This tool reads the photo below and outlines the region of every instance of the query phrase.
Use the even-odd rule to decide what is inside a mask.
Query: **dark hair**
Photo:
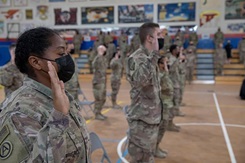
[[[165,56],[161,56],[158,60],[158,65],[161,61],[161,60],[165,58]]]
[[[29,56],[34,55],[39,56],[43,56],[45,51],[48,47],[52,46],[50,39],[51,38],[55,35],[59,35],[58,33],[51,29],[43,27],[37,27],[39,28],[34,28],[24,32],[25,33],[21,34],[17,41],[15,53],[16,54],[15,59],[16,66],[17,66],[21,73],[30,74],[32,71],[29,66],[28,60]]]
[[[148,35],[152,35],[154,33],[155,29],[155,28],[159,28],[159,25],[155,23],[149,22],[147,23],[145,23],[142,25],[141,26],[139,29],[139,36],[141,44],[144,44]]]
[[[173,44],[175,45],[171,45],[169,49],[172,54],[173,51],[174,50],[177,48],[177,45]]]

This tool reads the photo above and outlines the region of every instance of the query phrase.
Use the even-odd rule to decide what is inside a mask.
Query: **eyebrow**
[[[57,50],[61,50],[60,49],[64,50],[67,49],[63,46],[59,46],[55,49]]]

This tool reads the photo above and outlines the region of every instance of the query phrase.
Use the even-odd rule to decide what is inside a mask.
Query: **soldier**
[[[89,64],[90,74],[93,74],[93,68],[92,63],[97,54],[97,52],[91,48],[88,50],[89,58]]]
[[[107,35],[105,35],[104,40],[105,45],[108,46],[109,43],[113,43],[113,37],[112,37],[110,32],[107,32]]]
[[[181,83],[180,74],[179,59],[180,51],[178,46],[176,45],[171,45],[170,50],[171,55],[169,59],[169,66],[170,64],[169,75],[171,80],[173,84],[174,90],[174,105],[173,109],[175,114],[173,115],[178,116],[184,116],[184,114],[180,111],[179,107],[180,103],[180,81]],[[168,125],[168,130],[171,131],[179,131],[180,127],[175,125],[173,122],[174,121],[170,121]]]
[[[154,23],[145,23],[140,27],[139,32],[140,41],[141,45],[140,48],[130,55],[127,62],[126,71],[127,79],[131,86],[130,96],[131,98],[131,105],[127,112],[127,120],[129,125],[128,140],[128,151],[131,157],[131,163],[154,163],[154,155],[156,147],[159,128],[159,124],[161,120],[161,116],[162,108],[160,96],[160,85],[158,76],[158,72],[157,63],[159,56],[156,52],[156,50],[159,50],[158,40],[160,33],[159,25]]]
[[[215,49],[215,59],[216,71],[216,75],[223,75],[223,66],[226,61],[227,61],[227,57],[226,52],[223,48],[223,44],[221,42],[219,45],[219,48]]]
[[[245,37],[244,35],[241,41],[239,41],[238,48],[239,54],[239,58],[241,63],[244,63],[245,66]]]
[[[96,37],[96,41],[95,39],[93,46],[93,51],[96,52],[99,45],[101,45],[99,39],[99,37]]]
[[[187,66],[186,71],[186,79],[189,83],[190,85],[193,80],[193,75],[196,59],[196,57],[192,50],[193,49],[188,49],[187,52],[187,63],[186,68]]]
[[[187,50],[191,50],[195,56],[196,54],[196,50],[197,50],[195,45],[193,41],[191,41],[190,40],[189,45],[186,50],[189,51]]]
[[[193,44],[196,48],[198,41],[198,37],[197,33],[193,30],[189,35],[189,42],[193,42]]]
[[[66,46],[64,40],[54,31],[50,29],[42,27],[38,27],[24,32],[18,39],[15,52],[16,56],[15,61],[16,65],[21,72],[27,74],[22,86],[8,97],[1,105],[2,112],[0,114],[0,147],[2,149],[7,147],[7,151],[1,155],[1,163],[24,162],[89,162],[90,158],[90,150],[91,146],[88,132],[85,121],[82,116],[78,113],[80,109],[76,101],[71,97],[69,93],[64,90],[64,82],[68,81],[72,76],[74,72],[74,63],[70,55],[67,55],[65,49]]]
[[[106,47],[102,45],[100,45],[97,50],[97,55],[94,60],[92,64],[93,64],[94,73],[93,80],[93,92],[95,100],[94,109],[95,119],[100,120],[105,120],[107,117],[102,114],[101,113],[102,108],[106,100],[106,75],[107,63],[105,55],[106,55]]]
[[[171,36],[167,35],[169,34],[167,32],[164,37],[164,53],[168,52],[167,51],[168,49],[169,51],[169,49],[172,44],[172,40]]]
[[[180,47],[184,46],[183,45],[183,43],[178,35],[177,37],[176,35],[175,39],[174,44]]]
[[[78,90],[80,90],[80,86],[78,78],[79,72],[79,70],[76,63],[74,58],[72,58],[75,65],[75,71],[71,79],[65,83],[65,89],[73,96],[74,100],[77,100],[75,101],[79,102],[78,94]],[[66,42],[66,52],[69,56],[71,51],[74,47],[74,44],[71,42]]]
[[[13,44],[11,46],[10,44],[9,50],[11,57],[11,59],[9,63],[8,63],[4,66],[0,68],[0,84],[4,86],[5,97],[9,96],[9,95],[20,87],[21,87],[23,83],[23,79],[24,77],[22,73],[20,73],[20,72],[16,66],[15,61],[15,50],[16,46],[17,45]]]
[[[117,49],[116,51],[116,46],[115,45],[112,41],[108,44],[106,58],[107,59],[108,67],[110,67],[110,62],[113,57],[113,54],[116,53]]]
[[[75,54],[79,54],[80,56],[80,48],[83,41],[83,37],[79,32],[78,30],[75,30],[75,35],[73,37],[74,48],[74,52]]]
[[[130,48],[130,52],[131,54],[137,50],[140,46],[140,40],[138,31],[136,31],[135,34],[131,40]]]
[[[111,92],[112,107],[115,109],[121,109],[121,106],[118,105],[116,101],[117,101],[117,95],[119,91],[121,83],[122,71],[123,66],[122,61],[120,58],[120,50],[118,50],[115,54],[114,52],[114,56],[110,63],[110,67],[112,70],[111,78],[111,82],[112,94]]]
[[[167,152],[163,150],[161,150],[158,146],[160,143],[161,142],[166,130],[167,130],[168,123],[169,121],[173,121],[173,97],[174,91],[173,84],[170,78],[169,79],[168,68],[168,58],[164,55],[158,60],[159,74],[161,90],[161,99],[163,104],[163,108],[162,115],[163,119],[160,124],[159,127],[159,132],[157,142],[157,147],[158,147],[155,152],[155,155],[159,155],[163,157],[161,158],[165,158],[167,156]]]
[[[118,45],[120,48],[121,49],[122,44],[126,44],[125,43],[127,44],[127,36],[122,29],[121,34],[120,36],[119,36],[117,41]]]
[[[215,48],[219,48],[219,44],[222,43],[223,45],[224,39],[224,35],[220,28],[221,27],[219,27],[217,32],[214,34],[214,38]]]
[[[103,32],[101,30],[98,36],[97,36],[99,40],[99,45],[101,45],[105,44],[104,40],[104,36],[105,37]],[[97,49],[96,48],[96,50],[97,50]]]
[[[186,57],[184,53],[183,52],[183,47],[181,47],[181,48],[180,52],[181,51],[179,59],[180,64],[179,62],[180,73],[179,71],[180,77],[180,105],[184,106],[186,104],[182,103],[184,91],[185,86],[186,82]],[[182,115],[176,115],[179,116],[184,116],[184,114],[180,114]]]
[[[178,30],[176,34],[175,33],[175,38],[177,38],[178,37],[180,42],[183,44],[180,45],[176,44],[177,43],[173,43],[175,44],[179,46],[180,47],[182,47],[185,41],[184,33],[179,29]]]

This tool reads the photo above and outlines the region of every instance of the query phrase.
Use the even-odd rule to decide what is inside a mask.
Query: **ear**
[[[153,42],[153,38],[149,35],[147,35],[146,40],[147,42],[152,43]]]
[[[31,66],[32,67],[37,70],[41,70],[41,63],[40,59],[35,56],[29,56],[28,61]]]

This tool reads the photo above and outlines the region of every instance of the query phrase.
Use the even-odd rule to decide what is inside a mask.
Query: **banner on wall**
[[[196,16],[195,11],[196,13],[196,3],[194,2],[187,2],[183,3],[172,3],[158,4],[158,22],[171,22],[188,21],[195,21]]]
[[[85,7],[81,8],[82,22],[82,24],[113,24],[114,22],[114,7],[112,6],[108,6],[110,7]]]
[[[228,24],[227,29],[228,29],[227,32],[233,33],[231,32],[240,33],[244,33],[245,31],[245,23],[230,23],[232,24]]]
[[[63,10],[60,8],[56,8],[58,9],[54,9],[55,17],[55,25],[76,25],[77,23],[77,8],[71,8],[68,10]]]
[[[225,19],[245,19],[245,0],[226,0],[225,3]]]
[[[153,4],[145,4],[143,5],[122,5],[118,6],[118,22],[121,23],[135,23],[152,22],[153,20]]]
[[[11,0],[0,0],[0,7],[7,7],[11,6]]]

